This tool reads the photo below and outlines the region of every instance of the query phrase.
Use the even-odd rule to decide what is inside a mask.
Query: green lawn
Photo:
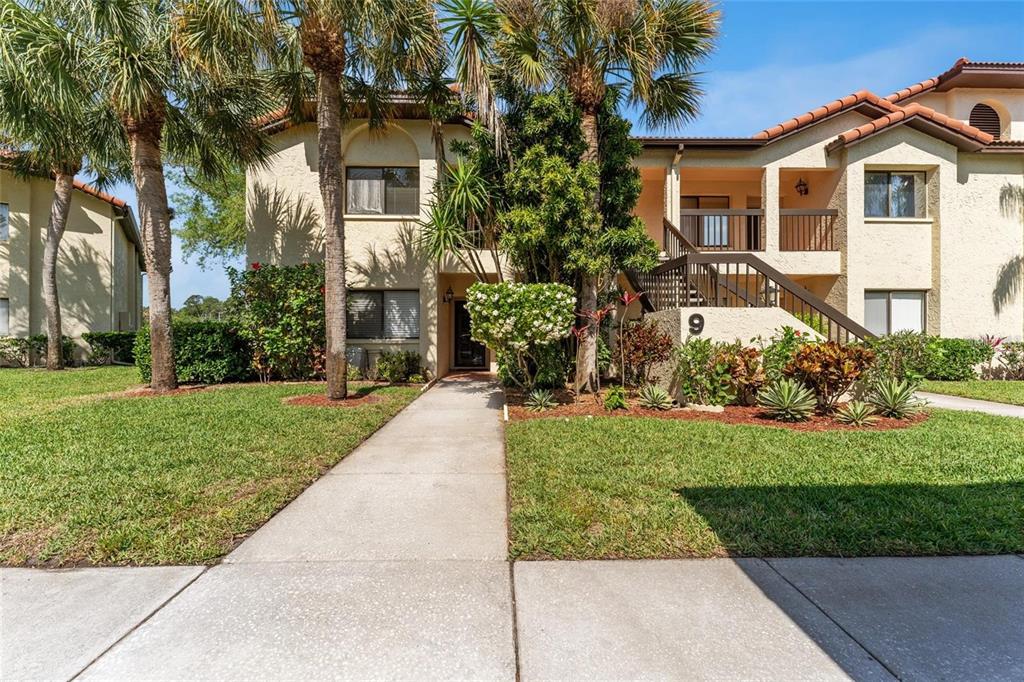
[[[54,407],[40,398],[110,392],[139,381],[131,368],[111,368],[51,374],[13,370],[0,372],[0,392],[7,400],[4,429],[0,430],[0,562],[7,565],[138,564],[204,564],[218,559],[418,395],[418,388],[362,386],[361,391],[375,390],[385,400],[349,408],[302,407],[282,404],[282,397],[321,392],[322,385],[239,385],[164,397],[69,399]]]
[[[905,430],[804,433],[775,428],[639,418],[547,419],[516,422],[507,427],[507,455],[510,480],[512,557],[565,559],[742,556],[830,556],[980,554],[1024,551],[1024,422],[1016,419],[936,410],[928,421]]]
[[[43,369],[22,369],[0,368],[0,414],[26,415],[29,410],[34,412],[70,402],[81,396],[122,391],[128,388],[142,384],[138,371],[134,366],[100,366],[65,370],[61,372],[50,372]]]
[[[925,381],[921,390],[937,393],[997,402],[1018,405],[1024,405],[1024,381],[971,380],[973,381]]]

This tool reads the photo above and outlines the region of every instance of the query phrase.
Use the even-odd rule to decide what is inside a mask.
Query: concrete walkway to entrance
[[[507,556],[505,472],[500,390],[485,378],[446,379],[418,399],[215,566],[62,570],[0,569],[0,679],[469,679],[492,680],[614,679],[1024,679],[1024,557],[741,559],[508,563]]]
[[[961,411],[970,411],[1002,416],[1014,417],[1024,419],[1024,406],[1020,406],[948,395],[918,391],[917,396],[926,399],[931,407]]]

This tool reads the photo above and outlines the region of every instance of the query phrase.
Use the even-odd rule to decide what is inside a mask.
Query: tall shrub
[[[813,343],[802,346],[784,370],[785,375],[795,378],[815,392],[819,409],[823,412],[830,412],[835,406],[839,399],[873,364],[875,357],[873,351],[858,345],[845,345],[831,341],[822,343]]]
[[[241,335],[252,347],[252,366],[261,380],[318,378],[324,375],[325,342],[324,268],[322,264],[303,264],[295,266],[277,266],[254,263],[249,270],[228,269],[232,290],[230,301],[232,314]]]
[[[175,341],[175,363],[177,380],[182,383],[206,383],[211,384],[245,380],[251,377],[251,348],[230,323],[213,321],[176,321],[172,324]],[[134,347],[135,361],[143,380],[150,381],[152,374],[152,353],[149,327],[143,327],[137,334]]]
[[[495,284],[476,283],[469,288],[466,297],[466,305],[471,317],[471,331],[473,339],[495,350],[500,361],[510,364],[516,370],[503,372],[503,377],[524,388],[532,389],[536,385],[537,369],[541,364],[542,356],[550,352],[550,347],[568,336],[574,320],[574,292],[570,287],[560,284],[529,284],[504,282]]]

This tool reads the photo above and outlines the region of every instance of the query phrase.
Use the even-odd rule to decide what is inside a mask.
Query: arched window
[[[1000,138],[1001,126],[1000,118],[998,112],[988,104],[980,103],[974,106],[971,112],[969,121],[970,125],[982,131],[990,134],[997,140]]]

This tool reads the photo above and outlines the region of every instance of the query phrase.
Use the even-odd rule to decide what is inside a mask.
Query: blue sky
[[[1024,61],[1024,2],[848,2],[771,2],[770,1],[721,2],[723,21],[717,51],[704,67],[705,98],[700,119],[672,130],[634,128],[637,133],[693,135],[747,135],[864,87],[881,95],[943,72],[963,55],[975,61]],[[220,266],[204,271],[184,260],[176,242],[173,255],[172,302],[177,308],[191,293],[225,297],[230,289]],[[116,193],[134,203],[134,191],[123,185]]]

